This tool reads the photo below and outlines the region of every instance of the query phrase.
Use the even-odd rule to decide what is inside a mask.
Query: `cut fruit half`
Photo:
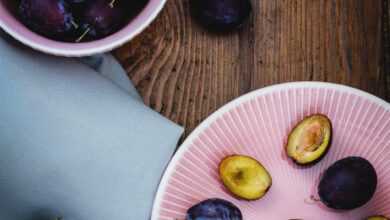
[[[390,219],[384,216],[372,216],[370,217],[369,217],[365,220],[388,220]]]
[[[272,178],[268,172],[261,163],[256,160],[252,158],[247,156],[234,155],[225,158],[220,164],[219,171],[220,177],[223,183],[226,187],[231,193],[239,198],[247,200],[256,200],[262,198],[268,191],[272,184]]]
[[[332,136],[332,125],[330,119],[324,115],[317,114],[307,117],[296,125],[289,135],[287,144],[286,148],[288,157],[294,160],[297,164],[302,165],[308,165],[313,164],[317,162],[323,158],[330,148]]]

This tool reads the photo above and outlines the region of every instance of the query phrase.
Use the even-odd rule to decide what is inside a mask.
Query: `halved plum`
[[[236,155],[232,155],[234,156],[229,156],[222,160],[219,166],[219,174],[221,179],[223,183],[226,187],[231,193],[239,198],[246,200],[256,200],[262,198],[268,191],[272,184],[272,179],[269,173],[260,162],[250,157],[246,156]]]
[[[384,216],[372,216],[370,217],[369,217],[365,220],[388,220],[390,219]]]
[[[294,162],[300,165],[310,165],[314,164],[322,159],[328,151],[330,147],[332,138],[332,125],[330,120],[327,116],[319,114],[315,114],[307,117],[297,124],[294,128],[289,135],[287,144],[286,149],[288,157],[294,160]]]

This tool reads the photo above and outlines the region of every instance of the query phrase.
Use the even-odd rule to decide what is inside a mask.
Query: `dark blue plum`
[[[193,15],[200,24],[208,29],[208,30],[218,32],[227,32],[235,30],[242,26],[249,18],[252,10],[252,6],[250,0],[190,0],[190,5],[191,11]]]
[[[219,199],[209,199],[199,203],[192,207],[187,211],[186,220],[242,220],[242,214],[240,210],[232,203],[225,200]]]
[[[86,0],[65,0],[70,7],[72,12],[76,18],[76,19],[81,15],[83,14],[86,6]]]
[[[375,169],[369,161],[360,157],[349,157],[338,161],[328,168],[321,179],[318,188],[320,198],[323,203],[330,208],[341,210],[348,210],[360,207],[367,203],[373,196],[376,190],[377,184],[377,175]]]
[[[67,36],[73,32],[76,28],[74,24],[74,19],[69,6],[64,0],[21,0],[18,9],[18,14],[21,20],[28,28],[37,33],[44,36],[57,40],[65,40]]]
[[[125,8],[119,5],[120,0],[115,1],[109,0],[88,0],[85,5],[84,11],[80,18],[82,30],[86,33],[86,38],[99,39],[107,36],[117,31],[124,26],[127,21],[127,16],[125,12]],[[130,11],[131,9],[126,8]]]
[[[86,2],[86,0],[65,0],[70,4],[81,4]]]

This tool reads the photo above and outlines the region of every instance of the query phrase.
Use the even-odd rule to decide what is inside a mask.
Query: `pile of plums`
[[[33,31],[41,35],[55,40],[69,42],[82,42],[100,39],[116,32],[126,25],[135,15],[139,13],[149,0],[61,0],[20,0],[17,12],[21,22]]]
[[[340,210],[350,210],[358,208],[364,205],[372,199],[377,187],[377,174],[375,168],[367,159],[360,157],[347,157],[337,161],[324,172],[318,185],[318,195],[322,203],[331,209]],[[333,130],[331,120],[325,115],[316,114],[307,117],[298,123],[290,132],[285,150],[288,157],[292,159],[297,165],[309,167],[314,165],[322,159],[327,153],[331,146]],[[260,199],[266,194],[272,185],[272,178],[270,174],[262,164],[251,157],[240,155],[234,155],[226,157],[222,160],[219,166],[219,172],[220,180],[229,192],[237,198],[249,201]],[[195,205],[187,210],[186,220],[243,220],[242,214],[237,206],[225,200],[215,198],[206,200]],[[367,217],[366,220],[389,220],[386,216],[376,216]]]
[[[95,40],[103,38],[116,32],[122,28],[136,15],[144,8],[149,0],[17,0],[17,14],[23,24],[33,31],[41,35],[54,40],[68,42],[83,42]],[[222,32],[226,32],[233,31],[241,27],[249,18],[252,11],[252,6],[250,0],[190,0],[190,7],[192,14],[199,24],[211,31]]]

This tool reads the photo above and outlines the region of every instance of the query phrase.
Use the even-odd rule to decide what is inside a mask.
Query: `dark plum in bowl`
[[[18,10],[18,14],[21,21],[24,24],[33,31],[43,36],[55,39],[62,39],[64,40],[69,37],[70,34],[76,30],[75,21],[71,11],[68,3],[63,0],[21,0],[19,4]]]
[[[377,176],[374,166],[367,160],[360,157],[348,157],[336,162],[327,169],[322,177],[318,187],[318,191],[321,201],[330,208],[340,210],[349,210],[361,207],[371,200],[376,190],[377,184]]]
[[[80,27],[82,31],[81,36],[75,41],[81,41],[84,39],[97,39],[102,38],[111,34],[120,29],[124,25],[126,24],[127,20],[126,16],[127,16],[125,8],[123,4],[119,4],[119,0],[115,1],[107,2],[107,0],[90,0],[85,3],[83,11],[80,16]]]
[[[216,199],[209,199],[201,202],[197,204],[192,207],[187,211],[186,220],[243,220],[242,214],[238,207],[232,203],[223,199],[219,199],[215,198]]]

